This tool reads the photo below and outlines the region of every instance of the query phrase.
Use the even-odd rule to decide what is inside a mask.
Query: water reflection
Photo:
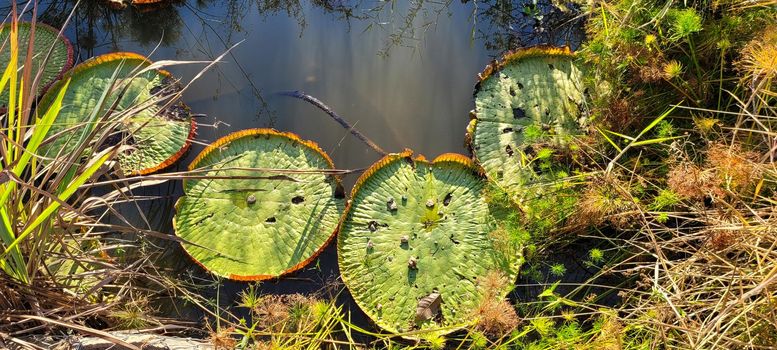
[[[334,155],[339,167],[360,167],[374,160],[361,147],[313,109],[298,102],[274,97],[272,93],[280,90],[301,89],[325,101],[387,149],[398,150],[408,147],[431,156],[444,152],[462,152],[463,124],[472,105],[471,92],[475,74],[492,58],[509,49],[544,43],[577,45],[581,33],[573,9],[560,10],[549,0],[439,2],[424,0],[409,2],[353,0],[199,0],[175,2],[148,10],[143,7],[130,7],[118,11],[106,6],[102,0],[82,1],[68,28],[69,37],[74,38],[81,59],[107,52],[125,50],[153,54],[153,59],[212,60],[234,44],[243,41],[223,62],[189,90],[186,101],[197,110],[231,126],[227,128],[203,130],[200,136],[206,142],[233,130],[248,127],[271,126],[301,133],[304,137],[317,140]],[[50,0],[42,2],[41,20],[61,26],[72,9],[76,0]],[[199,67],[172,69],[183,78],[194,76]]]
[[[482,38],[487,49],[495,51],[501,51],[543,44],[565,45],[575,48],[579,46],[583,39],[583,20],[579,15],[580,10],[577,4],[551,0],[528,0],[520,1],[488,0],[477,3],[483,9],[477,12],[476,17],[483,25],[478,28],[478,35]]]

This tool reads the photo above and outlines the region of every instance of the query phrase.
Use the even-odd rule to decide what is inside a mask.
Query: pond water
[[[484,10],[467,3],[351,1],[201,1],[182,2],[145,12],[131,7],[121,11],[110,10],[97,1],[83,2],[67,31],[68,37],[77,44],[78,57],[82,59],[107,52],[130,51],[148,55],[153,60],[173,59],[199,61],[212,60],[237,44],[222,61],[187,89],[183,99],[194,111],[208,116],[199,121],[218,127],[200,127],[198,141],[208,142],[236,130],[254,127],[272,127],[297,133],[303,138],[316,141],[330,154],[338,167],[348,169],[365,167],[377,159],[376,155],[321,112],[304,102],[275,94],[285,90],[301,90],[322,100],[386,150],[395,151],[409,148],[431,157],[444,152],[463,152],[464,129],[473,106],[472,95],[476,75],[491,59],[512,46],[526,45],[546,38],[532,30],[536,18],[518,2],[505,4],[510,8],[493,10],[516,21],[508,24],[508,34],[524,37],[524,43],[504,38],[498,23],[484,21]],[[72,7],[70,1],[44,1],[41,6],[42,20],[61,21]],[[175,75],[187,82],[204,67],[200,64],[169,68]],[[563,43],[573,40],[560,34],[554,40]],[[521,20],[532,28],[521,28]],[[190,155],[190,160],[198,151],[197,146]]]
[[[78,60],[113,51],[131,51],[147,55],[153,60],[211,61],[228,50],[221,62],[206,72],[187,89],[183,97],[194,113],[202,114],[196,145],[176,167],[183,170],[206,144],[231,132],[247,128],[270,127],[299,134],[304,139],[316,141],[330,154],[339,169],[357,169],[367,167],[380,157],[319,110],[305,102],[276,94],[288,90],[301,90],[320,99],[388,152],[410,148],[431,158],[446,152],[466,153],[463,143],[468,114],[474,105],[472,95],[476,76],[490,60],[509,49],[540,43],[567,44],[575,47],[582,37],[579,22],[570,20],[575,14],[554,9],[548,1],[404,1],[292,0],[288,1],[236,0],[222,1],[192,0],[152,9],[132,8],[114,10],[94,0],[81,2],[65,34],[74,42]],[[313,292],[338,275],[333,245],[310,267],[292,277],[261,285],[264,292]],[[140,194],[155,195],[155,201],[144,203],[149,229],[172,234],[173,204],[181,192],[179,183],[169,183]],[[62,25],[76,1],[40,1],[40,20],[56,26]],[[193,78],[205,65],[195,64],[168,69],[185,82]],[[222,289],[223,304],[228,305],[245,283],[226,283]],[[181,258],[181,251],[172,250],[183,270],[199,268]],[[353,183],[358,173],[345,177],[347,189]],[[345,295],[346,307],[356,309]]]

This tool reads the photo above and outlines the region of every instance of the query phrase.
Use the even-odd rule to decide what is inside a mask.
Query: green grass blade
[[[106,152],[89,166],[64,189],[57,197],[60,201],[54,201],[48,205],[34,221],[27,225],[25,229],[6,249],[0,257],[2,259],[41,224],[47,220],[61,205],[60,203],[65,201],[82,185],[112,156],[113,152]]]
[[[611,138],[607,136],[605,132],[598,128],[595,129],[620,153],[622,150]]]
[[[37,120],[33,128],[32,134],[23,154],[14,169],[14,173],[18,176],[20,176],[21,172],[25,169],[31,158],[37,151],[55,120],[59,113],[70,80],[67,80],[58,94],[54,102],[51,106],[41,118]]]
[[[64,84],[62,89],[59,93],[55,101],[43,117],[39,119],[33,127],[33,131],[29,142],[18,162],[14,167],[13,172],[16,176],[20,176],[25,169],[43,141],[47,133],[57,116],[61,107],[63,98],[69,82],[69,81]],[[4,205],[10,194],[16,186],[16,182],[9,182],[4,185],[0,191],[0,206]]]
[[[631,144],[632,147],[641,146],[659,143],[663,143],[663,142],[680,138],[684,137],[682,136],[676,136],[672,137],[667,137],[638,141]]]
[[[16,71],[9,63],[8,67],[7,65],[0,81],[0,93],[2,93],[5,89],[9,82],[11,74],[16,72],[14,71]]]
[[[635,139],[635,137],[633,137],[615,132],[610,130],[603,130],[607,133],[620,137],[629,141],[634,141]]]
[[[675,105],[657,118],[641,131],[635,139],[635,140],[639,138],[643,135],[645,134],[653,128],[670,114],[677,106]]]
[[[15,16],[13,20],[14,24],[11,29],[10,42],[10,59],[8,64],[7,71],[9,73],[9,97],[7,111],[7,120],[8,129],[7,131],[8,141],[5,147],[6,151],[5,156],[6,165],[9,165],[13,163],[15,150],[12,140],[14,140],[14,129],[16,122],[16,102],[17,86],[18,50],[17,35],[15,21]]]
[[[0,268],[9,275],[25,283],[29,280],[24,259],[18,246],[9,252],[10,262],[8,258],[0,258]],[[2,219],[2,223],[0,226],[0,237],[5,245],[11,245],[15,239],[11,223],[6,211],[5,207],[0,207],[0,219]]]

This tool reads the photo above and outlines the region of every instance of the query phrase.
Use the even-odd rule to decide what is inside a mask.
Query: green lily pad
[[[475,322],[473,312],[484,296],[484,291],[478,287],[478,279],[496,271],[514,281],[522,259],[521,246],[508,244],[497,234],[498,214],[485,199],[486,184],[473,162],[467,157],[455,154],[442,155],[430,163],[421,157],[412,160],[412,151],[385,156],[362,175],[353,189],[350,204],[344,215],[338,239],[338,257],[342,279],[363,311],[385,330],[400,333],[416,329],[436,329],[443,334]],[[505,290],[493,294],[503,298]]]
[[[278,132],[271,129],[251,129],[234,133],[218,140],[202,151],[189,168],[205,178],[184,180],[184,195],[176,205],[177,212],[173,222],[176,234],[185,241],[183,247],[194,260],[213,274],[236,280],[263,280],[277,277],[298,270],[314,259],[334,235],[345,203],[343,190],[338,176],[326,173],[335,167],[328,156],[314,143],[300,140],[295,134]]]
[[[157,115],[139,114],[129,119],[126,124],[125,132],[132,136],[130,140],[132,150],[119,155],[119,164],[125,172],[133,174],[150,174],[168,167],[181,158],[189,148],[192,140],[196,134],[196,123],[190,115],[188,108],[182,104],[178,104],[159,111]]]
[[[37,90],[38,95],[45,92],[49,86],[62,77],[65,71],[71,68],[73,63],[73,52],[72,45],[66,37],[59,35],[59,30],[41,23],[35,23],[35,36],[32,51],[32,74],[42,73]],[[19,22],[17,39],[19,49],[18,64],[20,71],[26,59],[32,23],[26,22]],[[0,45],[4,45],[0,53],[0,67],[6,68],[10,62],[11,52],[10,43],[11,23],[7,23],[0,26]],[[7,106],[8,100],[8,92],[5,88],[0,97],[0,105]],[[52,50],[46,64],[41,68],[42,64],[48,53]]]
[[[505,190],[515,199],[522,197],[528,184],[538,181],[541,177],[534,169],[537,143],[553,146],[564,145],[577,133],[585,122],[584,107],[586,92],[583,82],[583,70],[576,65],[574,56],[568,49],[550,48],[530,48],[507,54],[502,61],[490,65],[480,76],[480,81],[476,88],[474,117],[468,128],[468,138],[475,158],[485,171],[487,177]]]
[[[119,155],[119,163],[124,172],[131,174],[147,174],[165,168],[179,159],[189,147],[196,130],[196,125],[186,107],[179,104],[162,109],[161,96],[175,92],[178,86],[168,72],[160,70],[143,70],[151,64],[145,57],[131,53],[113,53],[92,58],[67,72],[63,80],[58,81],[42,99],[37,108],[47,110],[66,80],[71,79],[64,97],[61,110],[47,136],[63,132],[50,143],[41,147],[41,154],[48,157],[70,154],[76,147],[81,134],[92,130],[96,124],[90,117],[98,107],[101,96],[114,83],[113,89],[97,114],[98,120],[113,106],[112,115],[118,116],[124,111],[131,111],[131,116],[122,119],[120,126],[108,143],[122,142],[129,146],[128,150]],[[120,95],[122,100],[116,102]]]

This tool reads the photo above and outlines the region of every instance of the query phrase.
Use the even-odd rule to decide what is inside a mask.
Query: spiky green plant
[[[145,254],[126,264],[111,254],[122,250],[141,250],[144,243],[115,238],[117,233],[128,232],[135,234],[154,231],[140,229],[123,220],[126,225],[109,223],[105,218],[115,212],[117,202],[132,201],[132,191],[145,185],[142,181],[95,194],[93,188],[125,181],[116,171],[116,154],[127,146],[126,140],[111,138],[144,105],[128,105],[122,110],[105,108],[106,103],[122,84],[133,81],[134,75],[119,76],[115,71],[104,78],[99,89],[93,89],[95,103],[83,111],[94,118],[93,124],[74,135],[78,140],[67,153],[55,154],[46,153],[43,149],[71,137],[68,133],[51,133],[65,106],[66,96],[73,91],[72,79],[61,80],[50,92],[44,105],[34,103],[44,76],[33,61],[46,62],[47,50],[36,52],[41,47],[19,42],[17,13],[14,1],[3,36],[6,40],[0,48],[7,61],[3,66],[0,81],[0,96],[7,96],[6,111],[0,113],[0,155],[3,169],[0,175],[0,292],[3,296],[0,301],[0,343],[24,343],[16,338],[44,328],[52,332],[67,329],[94,334],[89,320],[100,319],[107,324],[116,325],[123,319],[137,319],[137,314],[143,314],[144,323],[153,323],[150,310],[133,309],[122,317],[121,309],[127,300],[144,300],[162,290],[178,290],[188,295],[182,281],[164,276],[151,265],[155,257]],[[157,95],[148,102],[168,101],[180,96],[179,92]],[[21,47],[32,47],[32,54],[21,55]],[[70,101],[66,106],[72,109],[77,102]],[[28,39],[39,43],[31,33]]]
[[[41,270],[46,252],[53,242],[47,238],[56,224],[57,216],[63,215],[60,210],[76,192],[80,186],[92,179],[99,169],[114,153],[114,149],[91,153],[86,157],[56,168],[40,168],[39,148],[47,141],[46,135],[56,119],[62,106],[62,100],[69,82],[64,82],[49,108],[44,110],[32,110],[32,103],[38,83],[33,77],[32,56],[27,55],[22,72],[18,72],[19,61],[18,22],[14,15],[10,29],[9,60],[0,82],[0,93],[8,91],[8,109],[2,120],[6,127],[3,134],[4,138],[0,149],[6,169],[3,173],[4,180],[0,185],[0,236],[3,242],[0,258],[0,267],[8,275],[23,283],[30,283]],[[50,179],[42,187],[34,184],[42,179]],[[29,39],[34,41],[34,36],[30,35]]]

